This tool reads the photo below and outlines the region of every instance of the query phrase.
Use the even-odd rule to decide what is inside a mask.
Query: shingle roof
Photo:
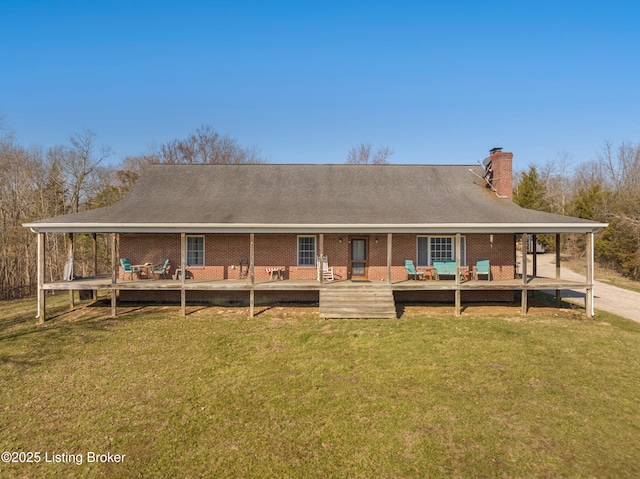
[[[528,225],[528,232],[542,231],[542,226],[584,231],[604,226],[587,220],[522,209],[509,200],[497,197],[480,177],[484,172],[480,166],[392,165],[264,165],[149,165],[127,198],[112,206],[35,222],[25,226],[47,230],[83,231],[173,230],[179,227],[184,231],[191,231],[186,226],[214,231],[232,228],[258,230],[289,228],[317,228],[328,230],[350,225],[370,229],[396,227],[417,230],[462,226],[474,229],[502,229]]]

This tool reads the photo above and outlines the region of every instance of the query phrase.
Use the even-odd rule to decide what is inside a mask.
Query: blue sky
[[[98,141],[114,149],[113,161],[148,151],[154,145],[185,136],[204,123],[238,140],[241,145],[255,147],[273,163],[343,163],[349,149],[363,142],[393,148],[392,163],[473,163],[485,157],[494,145],[514,153],[515,168],[544,163],[567,151],[577,164],[594,158],[606,140],[640,142],[640,2],[615,0],[601,1],[347,1],[298,2],[275,1],[70,1],[0,0],[0,114],[21,145],[47,147],[67,143],[69,135],[88,128],[98,134]]]

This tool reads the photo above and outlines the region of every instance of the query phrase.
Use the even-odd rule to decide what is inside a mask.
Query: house
[[[544,243],[539,240],[535,240],[535,254],[542,254],[546,253],[546,247]],[[529,237],[528,239],[527,246],[527,254],[534,254],[534,244],[533,237]]]
[[[187,302],[249,304],[252,316],[255,304],[280,301],[318,301],[322,317],[361,317],[395,316],[395,301],[451,301],[460,315],[462,301],[513,301],[514,292],[541,289],[563,290],[580,288],[586,291],[587,313],[593,315],[593,234],[607,225],[587,220],[523,209],[512,202],[512,154],[494,148],[481,165],[149,165],[128,196],[113,206],[24,224],[39,235],[39,318],[44,321],[46,289],[109,289],[112,294],[112,315],[116,314],[117,301],[180,301],[184,313]],[[111,277],[64,281],[45,281],[43,235],[56,233],[76,234],[109,235],[112,240]],[[559,251],[561,232],[586,234],[588,279],[585,283],[572,283],[561,279],[559,253],[556,278],[538,278],[523,261],[517,276],[518,244],[527,244],[530,234],[555,234]],[[118,262],[123,256],[140,265],[171,260],[170,279],[146,281],[124,276]],[[447,279],[432,279],[434,261],[453,260],[456,273]],[[472,270],[478,260],[490,260],[491,278],[474,278]],[[318,258],[326,256],[335,280],[329,282],[319,272]],[[409,278],[403,261],[411,259],[427,279]],[[527,311],[527,294],[522,294],[522,312]],[[273,278],[275,270],[283,279]]]

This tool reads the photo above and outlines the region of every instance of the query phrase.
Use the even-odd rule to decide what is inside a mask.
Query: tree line
[[[36,236],[21,224],[38,220],[111,205],[125,196],[133,186],[146,166],[152,163],[183,164],[247,164],[268,162],[257,149],[244,147],[235,139],[220,133],[210,126],[204,125],[185,137],[166,142],[146,153],[121,159],[118,163],[111,162],[112,149],[102,145],[94,132],[86,130],[71,135],[65,143],[47,148],[27,148],[17,142],[13,134],[4,130],[0,123],[0,300],[27,296],[34,293],[37,281]],[[617,145],[606,143],[594,161],[573,165],[568,154],[559,154],[557,159],[516,174],[513,200],[524,207],[611,223],[609,227],[597,236],[596,253],[598,261],[634,279],[640,279],[640,146],[624,143]],[[61,234],[48,234],[45,246],[45,273],[48,280],[60,279],[67,256],[69,238]],[[358,164],[387,164],[393,150],[364,143],[348,151],[345,163]],[[74,242],[76,275],[85,276],[92,272],[93,241],[86,235],[76,235]],[[110,248],[107,235],[98,235],[98,264],[107,267]],[[580,251],[580,237],[564,242],[570,250]]]
[[[541,166],[532,165],[516,177],[513,200],[522,207],[609,223],[608,227],[596,235],[595,248],[596,261],[603,266],[616,271],[634,280],[640,280],[640,145],[623,142],[617,145],[606,141],[594,160],[573,165],[568,153],[560,153],[557,158]],[[584,254],[583,237],[566,237],[566,252],[575,255]]]
[[[15,140],[15,136],[0,126],[0,299],[11,299],[34,294],[37,282],[36,236],[21,224],[43,219],[111,205],[124,197],[133,186],[146,166],[152,163],[183,164],[230,164],[263,163],[267,160],[254,148],[246,148],[233,138],[219,133],[205,124],[186,137],[169,141],[147,153],[123,158],[118,164],[108,162],[114,152],[108,147],[100,145],[97,134],[89,130],[84,130],[69,137],[66,143],[45,149],[24,147]],[[69,238],[59,234],[47,234],[45,248],[45,273],[48,280],[60,279],[68,254]],[[93,240],[86,235],[75,235],[74,242],[75,273],[79,276],[86,276],[92,273],[93,255]],[[110,248],[106,234],[98,236],[98,265],[107,265]]]

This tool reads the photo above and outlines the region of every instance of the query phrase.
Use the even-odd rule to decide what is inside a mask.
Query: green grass
[[[184,319],[175,307],[121,309],[117,319],[105,319],[110,309],[87,307],[37,327],[33,319],[34,301],[0,303],[0,450],[84,454],[90,451],[126,455],[123,464],[0,464],[0,477],[244,477],[248,478],[437,477],[640,477],[640,325],[602,312],[595,322],[569,310],[549,310],[524,317],[509,313],[490,317],[411,314],[409,307],[400,320],[320,321],[314,308],[273,308],[248,321],[245,309],[196,308]],[[52,310],[64,311],[64,296],[50,302]]]

